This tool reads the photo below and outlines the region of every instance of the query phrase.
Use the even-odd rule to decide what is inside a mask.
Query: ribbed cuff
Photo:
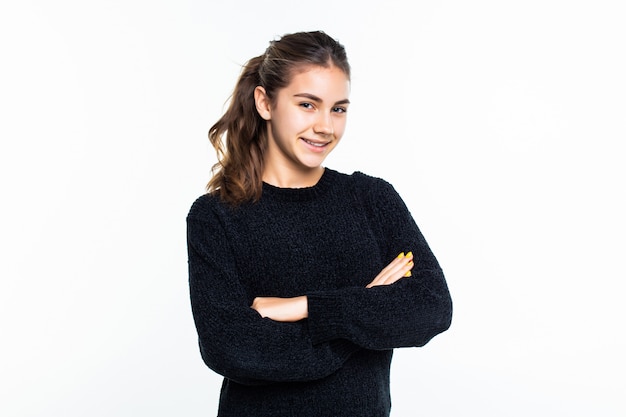
[[[308,327],[311,340],[314,345],[343,337],[342,330],[345,320],[341,303],[341,299],[337,294],[321,293],[313,293],[307,295],[308,303]]]

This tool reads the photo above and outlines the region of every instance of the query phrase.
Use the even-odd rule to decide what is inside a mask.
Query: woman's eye
[[[333,110],[333,112],[340,113],[345,113],[347,112],[347,108],[343,107],[334,107]]]
[[[306,109],[312,109],[313,107],[314,106],[310,103],[306,102],[302,103],[301,102],[300,106]]]

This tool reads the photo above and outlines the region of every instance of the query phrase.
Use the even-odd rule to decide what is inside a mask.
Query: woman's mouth
[[[322,150],[331,142],[322,142],[314,141],[303,138],[301,138],[305,143],[316,150]]]

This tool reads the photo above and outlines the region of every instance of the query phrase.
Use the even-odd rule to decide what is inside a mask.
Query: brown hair
[[[332,65],[341,69],[350,79],[350,69],[344,47],[322,31],[293,33],[271,42],[263,55],[250,59],[244,66],[233,92],[228,109],[224,114],[209,130],[209,138],[217,153],[218,161],[212,168],[213,176],[207,185],[208,192],[218,195],[222,200],[233,205],[257,201],[261,197],[264,156],[267,145],[267,133],[266,122],[257,112],[254,97],[254,91],[257,86],[263,87],[270,101],[275,100],[277,91],[289,84],[293,76],[299,69],[310,66],[330,67]]]

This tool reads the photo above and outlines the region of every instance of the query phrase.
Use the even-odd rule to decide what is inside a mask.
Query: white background
[[[392,370],[393,416],[626,416],[624,305],[625,168],[623,144],[626,138],[626,12],[622,1],[314,1],[68,1],[4,1],[0,7],[0,211],[0,391],[2,416],[214,416],[221,379],[201,363],[188,300],[185,219],[189,205],[202,193],[215,157],[206,137],[209,126],[219,117],[243,62],[262,53],[271,39],[293,31],[323,29],[346,45],[353,69],[350,121],[344,140],[325,165],[346,172],[360,170],[389,180],[401,193],[444,268],[455,303],[454,325],[424,348],[397,350]]]

